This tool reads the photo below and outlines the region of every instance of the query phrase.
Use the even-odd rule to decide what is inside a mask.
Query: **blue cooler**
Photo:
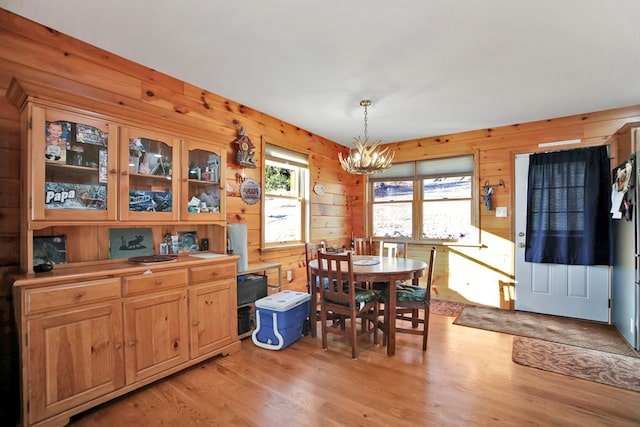
[[[288,346],[301,338],[304,324],[309,314],[310,294],[302,292],[288,291],[283,291],[255,301],[256,315],[256,328],[252,334],[252,339],[255,345],[270,350],[279,350]]]

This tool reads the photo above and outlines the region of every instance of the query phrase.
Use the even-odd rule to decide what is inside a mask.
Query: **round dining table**
[[[395,324],[396,298],[396,281],[403,280],[410,281],[417,285],[420,277],[424,276],[428,267],[427,263],[420,260],[383,256],[367,256],[359,255],[353,257],[353,264],[354,278],[356,282],[387,283],[388,287],[388,297],[385,303],[384,314],[384,322],[387,334],[387,356],[395,356],[395,341],[396,337]],[[310,310],[310,318],[312,335],[315,336],[317,318],[316,305],[312,303]],[[312,274],[317,273],[318,269],[318,259],[310,260],[308,266]],[[316,286],[311,286],[311,301],[317,301],[317,291]]]

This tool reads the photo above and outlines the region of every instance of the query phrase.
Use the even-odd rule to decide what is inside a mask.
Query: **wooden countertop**
[[[204,258],[194,257],[187,254],[179,254],[175,262],[165,262],[150,264],[131,263],[126,259],[98,261],[93,262],[55,265],[52,271],[39,273],[19,274],[12,276],[14,287],[36,284],[40,286],[49,282],[54,283],[71,280],[80,280],[104,278],[136,274],[142,273],[146,271],[160,271],[182,267],[187,267],[237,261],[239,255],[224,255],[213,258]]]

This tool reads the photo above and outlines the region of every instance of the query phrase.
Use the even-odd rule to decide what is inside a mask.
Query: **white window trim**
[[[310,183],[309,162],[309,157],[307,154],[298,152],[269,143],[263,138],[262,148],[264,153],[262,165],[262,175],[263,189],[262,193],[261,232],[261,251],[265,251],[281,249],[296,246],[303,245],[307,238],[310,221],[309,200],[309,187]],[[266,187],[266,181],[265,177],[267,161],[271,161],[285,165],[295,166],[299,167],[301,171],[298,184],[299,188],[299,197],[301,204],[301,240],[286,242],[267,242],[265,234],[266,227],[265,223],[266,217],[265,207]]]

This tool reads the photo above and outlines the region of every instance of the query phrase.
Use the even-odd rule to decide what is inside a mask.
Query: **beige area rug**
[[[432,299],[430,303],[430,313],[433,314],[455,317],[461,312],[464,307],[464,303]]]
[[[512,359],[515,363],[544,370],[635,391],[640,392],[640,358],[627,356],[542,340],[515,336],[513,342]]]
[[[594,322],[547,315],[485,307],[465,305],[459,316],[454,320],[454,324],[511,334],[525,337],[536,338],[552,342],[591,349],[611,353],[633,357],[640,357],[624,340],[615,328],[611,325]]]

